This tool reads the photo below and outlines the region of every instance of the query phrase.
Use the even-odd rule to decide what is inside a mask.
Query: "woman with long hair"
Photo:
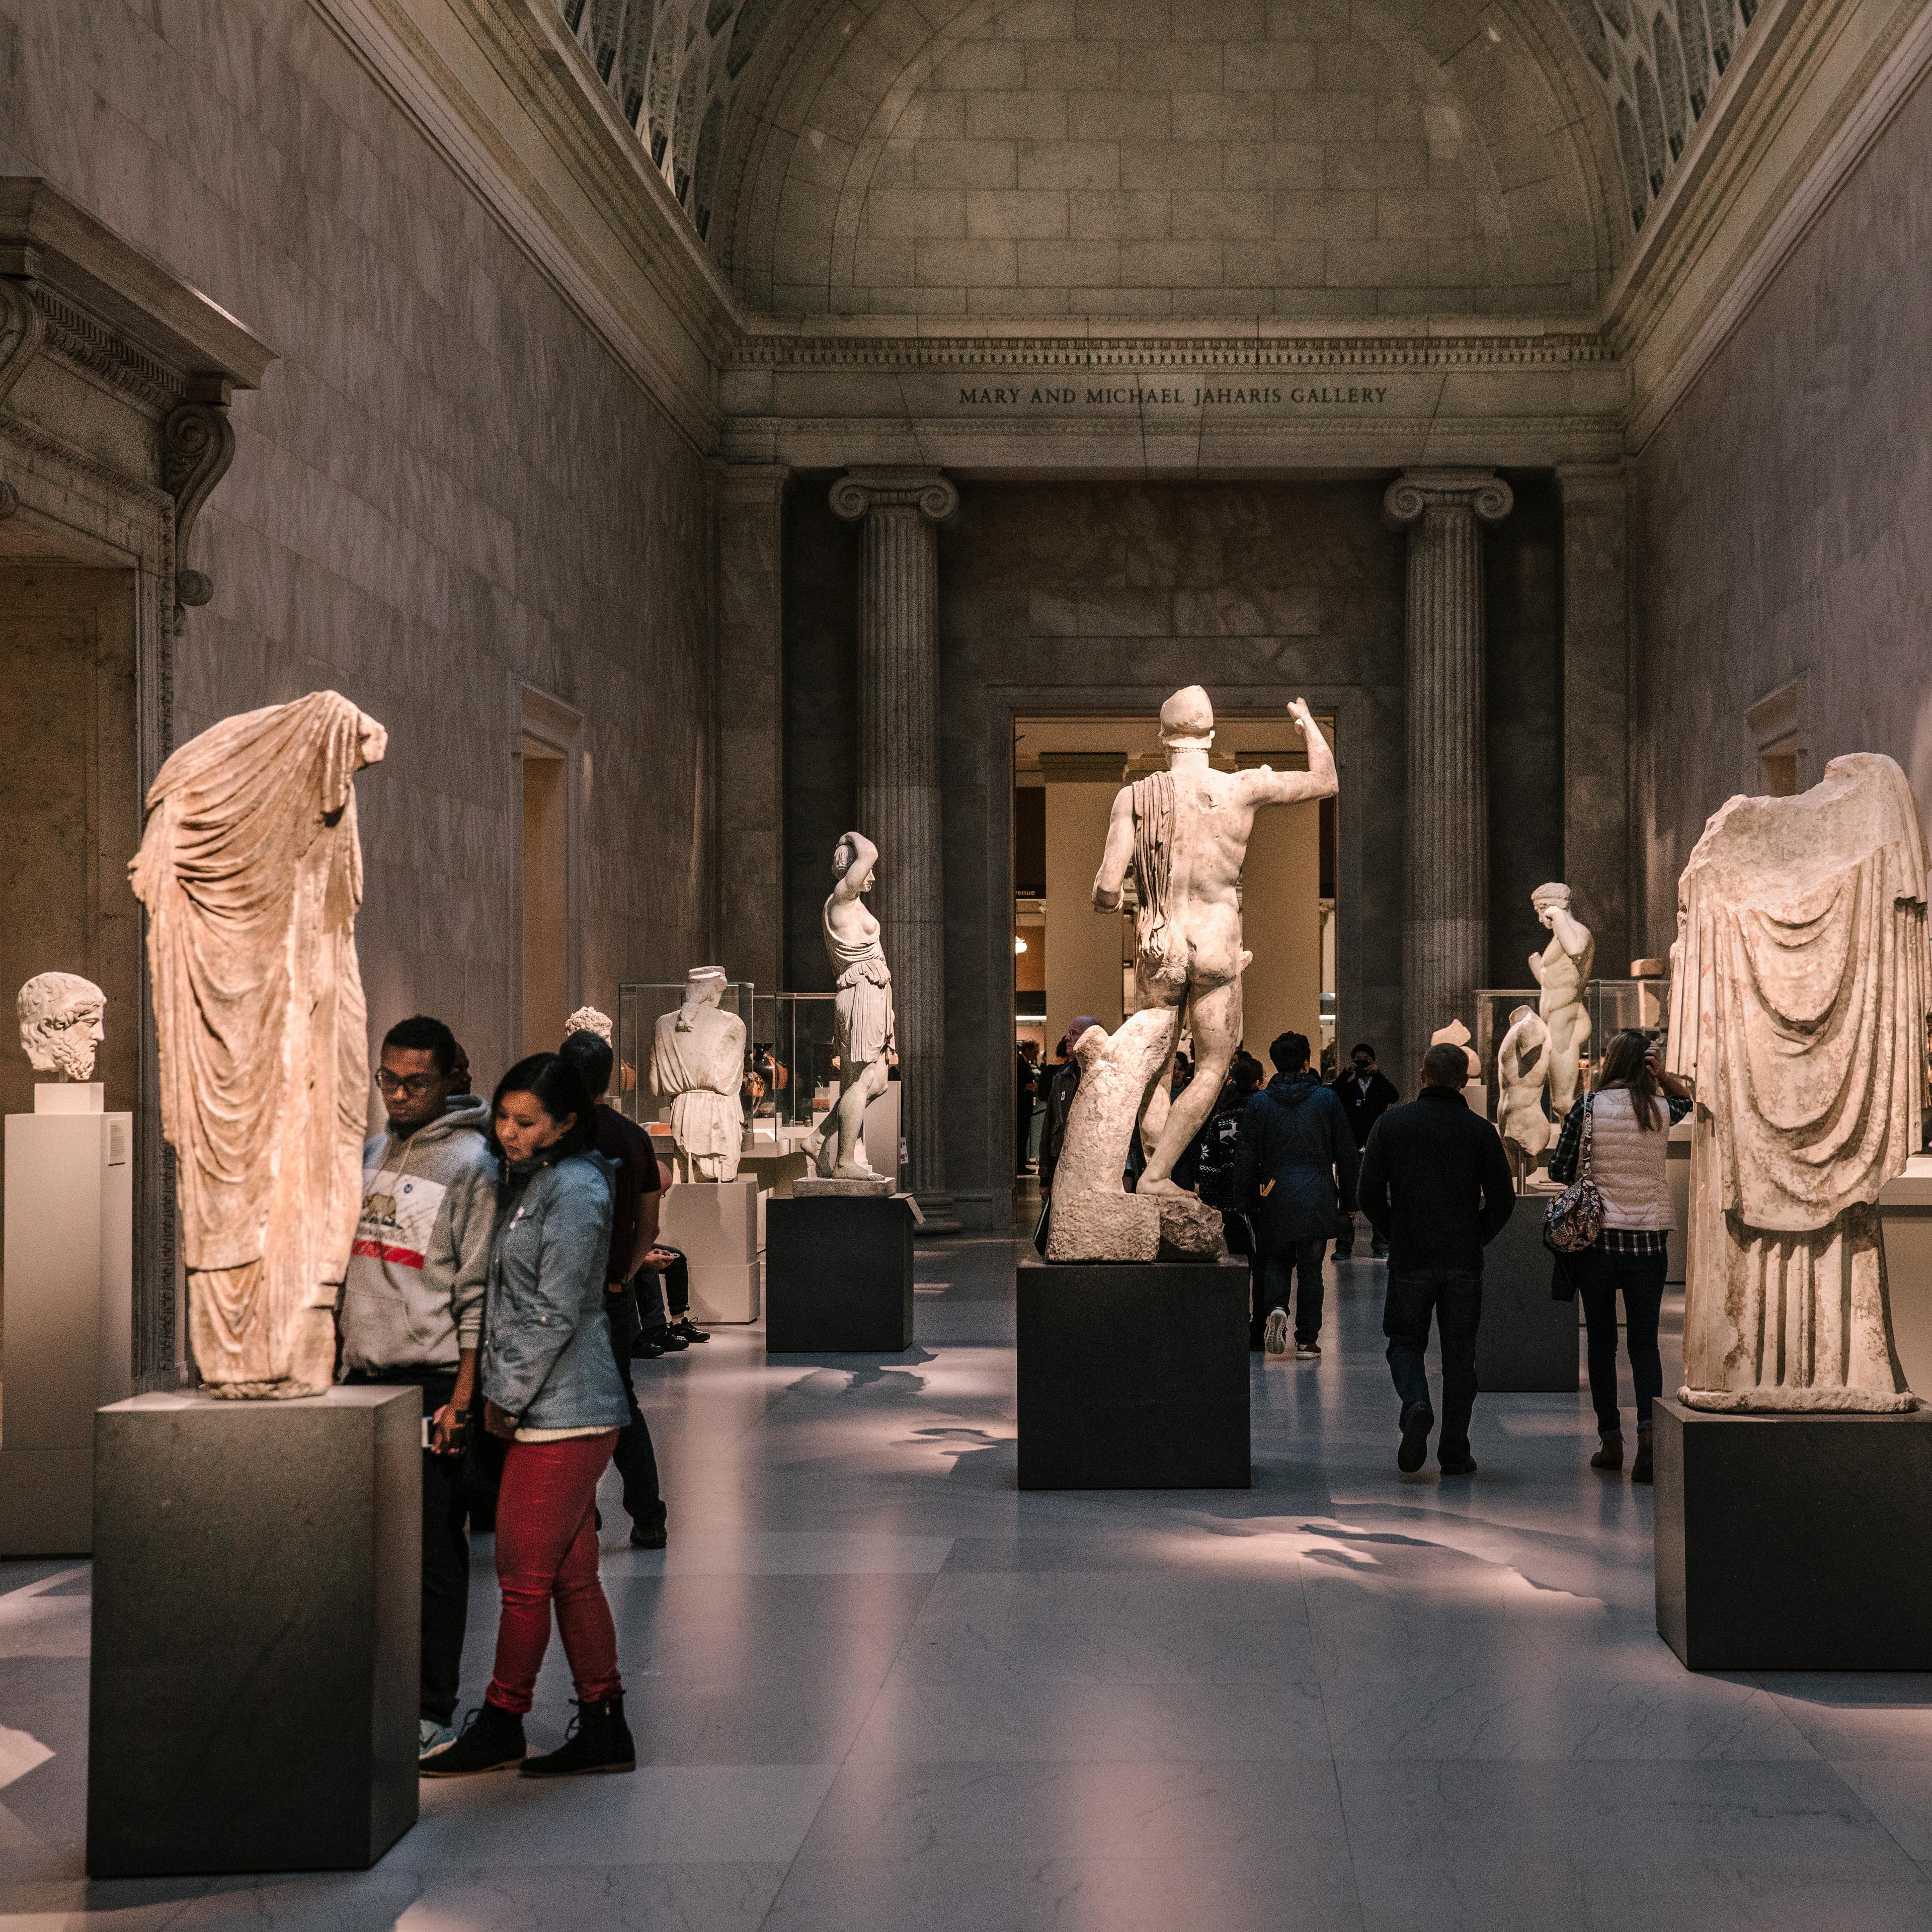
[[[1587,1120],[1592,1146],[1590,1175],[1604,1197],[1605,1220],[1595,1242],[1560,1259],[1556,1292],[1560,1299],[1581,1293],[1587,1328],[1588,1376],[1600,1440],[1591,1466],[1610,1472],[1622,1468],[1624,1453],[1617,1382],[1617,1294],[1623,1293],[1628,1351],[1636,1399],[1637,1446],[1630,1474],[1634,1483],[1652,1480],[1652,1409],[1663,1387],[1658,1327],[1666,1271],[1668,1238],[1676,1223],[1665,1168],[1670,1127],[1690,1111],[1690,1088],[1663,1070],[1658,1045],[1644,1032],[1625,1029],[1612,1037],[1600,1063],[1596,1090],[1577,1101],[1566,1118],[1548,1170],[1552,1180],[1567,1185],[1576,1178]]]
[[[502,1176],[490,1248],[479,1378],[488,1432],[506,1442],[496,1519],[496,1564],[502,1599],[493,1677],[484,1702],[455,1742],[422,1761],[424,1775],[452,1777],[520,1766],[525,1777],[635,1770],[635,1751],[625,1718],[614,1622],[598,1578],[596,1489],[628,1414],[603,1309],[612,1214],[610,1164],[595,1152],[595,1106],[578,1072],[556,1053],[527,1057],[505,1074],[492,1099],[493,1144],[502,1158]],[[562,1748],[544,1756],[528,1757],[522,1724],[550,1638],[552,1604],[577,1692],[577,1717]]]

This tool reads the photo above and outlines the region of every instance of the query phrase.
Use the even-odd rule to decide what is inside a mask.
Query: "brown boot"
[[[1622,1469],[1624,1459],[1624,1441],[1620,1432],[1601,1435],[1599,1449],[1590,1459],[1590,1466],[1600,1470],[1615,1472]]]
[[[1636,1450],[1631,1470],[1632,1483],[1652,1484],[1654,1480],[1652,1464],[1652,1432],[1648,1428],[1640,1428],[1638,1432]]]

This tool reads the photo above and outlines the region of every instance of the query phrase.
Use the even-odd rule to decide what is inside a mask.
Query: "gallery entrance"
[[[1121,785],[1166,765],[1155,718],[1147,712],[1017,716],[1013,725],[1012,1024],[1016,1058],[1030,1046],[1047,1067],[1076,1016],[1089,1015],[1112,1031],[1132,1007],[1134,936],[1132,884],[1120,912],[1096,913],[1090,896],[1114,800]],[[1328,1072],[1336,1054],[1337,801],[1333,799],[1258,813],[1250,839],[1242,884],[1244,942],[1254,956],[1243,979],[1244,1045],[1266,1064],[1268,1043],[1284,1030],[1306,1034]],[[1281,712],[1219,713],[1212,763],[1223,770],[1259,766],[1305,771],[1308,759],[1294,725]],[[1043,1090],[1030,1119],[1016,1115],[1016,1172],[1036,1155]],[[1318,718],[1332,746],[1336,737],[1332,716]]]

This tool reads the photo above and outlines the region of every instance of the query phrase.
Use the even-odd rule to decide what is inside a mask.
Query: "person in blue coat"
[[[1258,1266],[1255,1318],[1262,1323],[1264,1346],[1271,1356],[1287,1354],[1292,1289],[1296,1357],[1318,1359],[1324,1300],[1323,1269],[1328,1246],[1352,1214],[1357,1153],[1342,1102],[1310,1070],[1310,1042],[1300,1033],[1288,1032],[1272,1042],[1269,1054],[1277,1070],[1274,1078],[1246,1103],[1237,1139],[1232,1198],[1249,1214]]]

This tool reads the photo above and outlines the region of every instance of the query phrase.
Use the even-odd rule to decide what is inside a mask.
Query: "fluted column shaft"
[[[957,491],[932,472],[853,471],[832,488],[832,506],[839,515],[862,523],[859,620],[858,826],[880,851],[874,906],[882,926],[881,941],[892,976],[900,1069],[902,1128],[908,1156],[904,1186],[917,1198],[928,1230],[941,1232],[959,1226],[946,1184],[944,1136],[944,988],[942,854],[938,733],[938,526],[957,510]]]
[[[1406,471],[1388,490],[1384,505],[1391,521],[1408,531],[1406,608],[1407,830],[1404,951],[1404,1084],[1411,1082],[1431,1034],[1456,1018],[1476,1032],[1473,992],[1488,976],[1488,825],[1485,738],[1485,602],[1480,523],[1500,521],[1514,505],[1508,485],[1488,471],[1430,469]]]

